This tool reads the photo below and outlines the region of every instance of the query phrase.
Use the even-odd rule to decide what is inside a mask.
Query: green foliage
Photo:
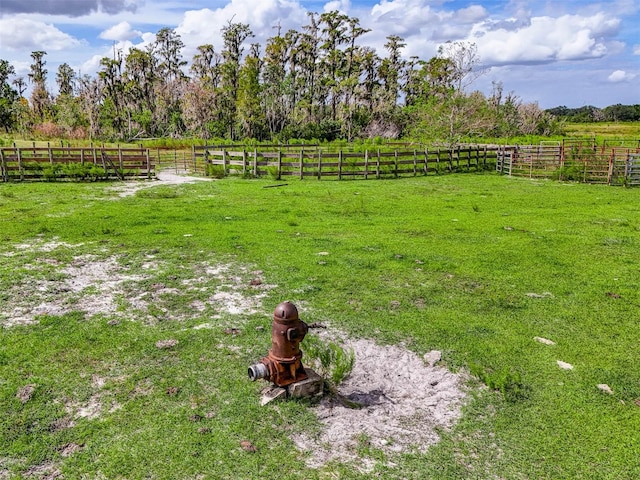
[[[221,165],[217,165],[208,163],[206,166],[206,176],[221,179],[225,177],[225,171],[223,166]]]
[[[269,166],[268,165],[267,170],[269,177],[273,180],[279,180],[280,176],[278,168],[274,166]]]
[[[318,369],[318,373],[329,382],[334,389],[351,373],[355,362],[355,354],[353,349],[347,349],[335,342],[317,337],[312,334],[305,336],[302,346],[305,357],[304,361]]]
[[[493,390],[498,391],[502,394],[507,401],[512,402],[526,400],[530,393],[530,387],[524,384],[519,372],[515,372],[512,368],[506,367],[496,370],[484,367],[480,364],[472,362],[469,366],[471,374],[475,376],[488,387]]]
[[[73,163],[69,163],[62,166],[61,173],[67,177],[74,180],[80,180],[84,179],[88,177],[94,165],[92,164]]]

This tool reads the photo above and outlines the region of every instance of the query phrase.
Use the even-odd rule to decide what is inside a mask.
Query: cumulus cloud
[[[598,13],[588,17],[577,15],[564,15],[557,18],[545,16],[531,18],[530,25],[513,30],[501,28],[495,30],[494,25],[477,24],[469,39],[477,43],[480,56],[484,63],[493,64],[522,63],[546,63],[561,60],[578,60],[602,57],[609,52],[606,39],[615,35],[620,24],[620,19],[610,17],[603,13]]]
[[[421,52],[434,50],[428,47],[427,43],[435,41],[443,41],[460,39],[468,34],[474,23],[486,17],[487,13],[482,6],[473,6],[458,10],[438,10],[432,7],[427,0],[383,0],[371,8],[370,16],[367,20],[368,26],[373,29],[374,35],[379,37],[393,34],[398,35],[407,40],[408,48],[412,50],[411,55]]]
[[[120,41],[127,40],[131,40],[137,38],[141,36],[142,32],[132,29],[131,25],[128,22],[124,21],[100,33],[99,38],[107,40]]]
[[[633,54],[636,55],[640,55],[640,44],[637,44],[633,46]]]
[[[56,15],[65,15],[75,17],[87,15],[93,12],[101,11],[110,14],[116,14],[124,11],[135,12],[138,7],[144,3],[144,0],[27,0],[2,0],[0,3],[0,14],[37,13]]]
[[[10,50],[19,51],[49,50],[54,51],[75,48],[83,44],[82,42],[56,28],[54,25],[21,17],[10,19],[0,17],[0,30],[2,33],[2,47]]]
[[[345,13],[349,12],[351,5],[350,0],[334,0],[330,1],[324,5],[323,10],[326,12],[337,11]]]
[[[188,47],[186,54],[192,53],[198,45],[213,44],[217,48],[221,48],[221,29],[230,22],[248,24],[257,37],[250,42],[257,42],[264,46],[268,38],[276,34],[275,27],[280,26],[283,33],[292,28],[298,29],[307,22],[307,10],[301,6],[298,1],[282,0],[262,0],[258,2],[251,0],[232,0],[223,7],[214,10],[208,9],[186,11],[183,19],[176,31]]]
[[[608,81],[612,83],[616,83],[629,82],[636,78],[637,75],[632,73],[621,70],[617,70],[613,72],[608,76]]]

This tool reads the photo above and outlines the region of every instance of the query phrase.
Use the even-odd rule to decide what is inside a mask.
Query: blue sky
[[[470,87],[490,94],[492,82],[502,82],[505,93],[512,92],[526,102],[537,102],[543,108],[565,105],[571,107],[640,103],[640,0],[337,0],[327,1],[279,0],[0,0],[0,58],[13,63],[18,75],[27,77],[32,51],[44,49],[53,93],[55,73],[59,64],[65,62],[83,74],[96,74],[100,58],[112,55],[114,49],[125,51],[133,46],[141,47],[152,41],[156,32],[163,27],[175,28],[185,44],[184,57],[189,61],[199,45],[210,43],[217,47],[221,45],[220,28],[229,21],[248,23],[256,36],[250,41],[265,44],[267,38],[275,34],[274,26],[280,24],[283,31],[306,24],[308,11],[320,12],[338,10],[360,19],[361,26],[372,29],[359,44],[373,46],[382,54],[386,36],[393,34],[401,36],[407,45],[402,54],[427,60],[437,53],[438,46],[447,41],[468,41],[476,44],[482,65],[487,71]]]

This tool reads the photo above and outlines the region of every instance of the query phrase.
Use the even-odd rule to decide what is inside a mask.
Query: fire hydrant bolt
[[[268,380],[281,387],[306,379],[307,376],[301,362],[302,354],[299,346],[308,331],[308,327],[306,323],[299,319],[297,308],[292,302],[283,302],[277,306],[274,312],[272,327],[272,346],[267,356],[262,359],[258,364],[253,365],[248,368],[248,376],[253,381],[259,378]]]

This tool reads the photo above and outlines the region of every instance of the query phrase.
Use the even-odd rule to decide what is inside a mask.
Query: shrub
[[[86,178],[88,176],[91,169],[91,166],[87,164],[75,163],[75,162],[64,165],[61,170],[63,174],[70,178],[77,180]]]
[[[215,178],[219,179],[224,178],[225,174],[224,167],[220,165],[208,164],[206,166],[206,176]]]

